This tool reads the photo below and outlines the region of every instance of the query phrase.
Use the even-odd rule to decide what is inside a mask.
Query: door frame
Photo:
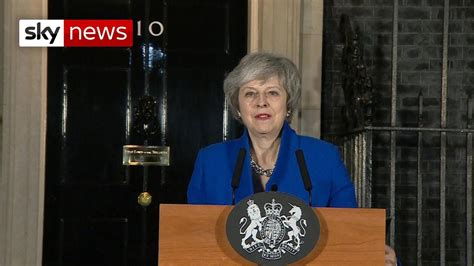
[[[47,48],[19,48],[18,35],[19,19],[34,19],[47,18],[47,0],[4,0],[3,25],[4,41],[2,45],[4,66],[3,71],[4,77],[2,81],[3,95],[2,154],[0,184],[0,240],[0,265],[42,265],[43,224],[45,165],[47,70]]]

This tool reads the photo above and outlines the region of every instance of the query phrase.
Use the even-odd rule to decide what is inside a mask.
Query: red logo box
[[[67,47],[129,47],[133,46],[133,20],[64,20],[64,46]]]

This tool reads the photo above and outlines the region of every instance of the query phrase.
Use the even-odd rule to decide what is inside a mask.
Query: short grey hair
[[[299,103],[301,95],[301,80],[299,72],[297,68],[293,62],[287,58],[268,53],[262,53],[251,53],[242,58],[238,65],[230,72],[224,81],[224,91],[225,97],[234,117],[235,118],[240,121],[239,113],[239,104],[238,99],[240,87],[246,83],[255,80],[266,80],[277,74],[283,88],[287,91],[287,110],[291,112],[287,119],[288,123],[291,119],[293,114]]]

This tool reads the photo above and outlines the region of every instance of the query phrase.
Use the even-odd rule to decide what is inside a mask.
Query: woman
[[[188,190],[188,202],[198,204],[232,204],[231,178],[240,148],[245,148],[247,155],[245,159],[239,187],[235,191],[236,202],[243,198],[260,191],[268,191],[276,185],[279,191],[290,193],[308,202],[308,193],[304,188],[295,155],[296,149],[302,149],[314,188],[312,192],[312,201],[314,206],[344,207],[357,207],[354,188],[342,163],[336,147],[314,138],[299,136],[292,130],[288,124],[298,104],[301,93],[301,82],[297,68],[291,61],[285,58],[263,53],[254,53],[243,58],[240,63],[227,77],[224,82],[224,93],[234,117],[243,123],[246,129],[241,138],[209,146],[199,152]]]
[[[188,202],[195,204],[212,204],[231,205],[233,200],[231,182],[233,172],[240,149],[244,148],[246,153],[239,185],[235,192],[235,202],[260,191],[269,191],[276,188],[280,191],[294,195],[306,202],[310,202],[308,193],[305,189],[299,170],[295,151],[301,149],[304,155],[309,174],[313,185],[311,202],[317,207],[357,207],[354,188],[336,147],[318,139],[298,135],[290,128],[289,123],[301,97],[301,80],[297,68],[289,59],[265,53],[253,53],[244,57],[239,64],[227,77],[224,82],[224,92],[231,111],[236,119],[243,123],[245,130],[241,138],[209,146],[199,151],[188,189]]]

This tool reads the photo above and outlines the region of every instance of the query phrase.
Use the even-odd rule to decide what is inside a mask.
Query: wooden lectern
[[[159,254],[159,265],[254,265],[253,263],[242,258],[231,246],[226,237],[225,225],[227,217],[233,206],[160,204]],[[321,226],[320,238],[316,246],[308,256],[294,264],[296,265],[384,265],[385,227],[385,216],[387,212],[383,209],[313,208],[319,218]]]

